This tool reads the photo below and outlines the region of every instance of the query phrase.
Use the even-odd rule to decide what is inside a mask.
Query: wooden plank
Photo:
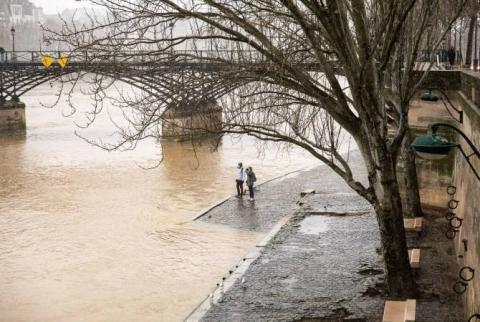
[[[405,308],[406,302],[404,301],[392,301],[386,300],[385,305],[383,317],[383,322],[404,322],[405,314]]]
[[[415,322],[416,316],[416,300],[412,299],[407,299],[409,300],[406,300],[405,310],[405,314],[404,321],[407,322]]]
[[[420,233],[422,231],[423,227],[423,218],[419,217],[415,218],[404,218],[404,227],[407,232],[416,232]]]
[[[419,269],[420,267],[420,249],[410,249],[408,252],[410,264],[411,268],[415,269]]]
[[[415,219],[413,218],[404,218],[404,227],[406,231],[414,231],[415,229]]]
[[[415,217],[414,224],[414,228],[416,232],[420,232],[422,231],[423,219],[424,218],[418,217],[416,219]]]

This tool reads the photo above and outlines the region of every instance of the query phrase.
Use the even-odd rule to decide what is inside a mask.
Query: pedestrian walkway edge
[[[189,315],[184,321],[187,322],[195,322],[200,321],[210,308],[221,300],[222,297],[234,284],[238,280],[243,276],[250,266],[262,253],[264,248],[276,235],[284,225],[290,221],[290,219],[298,212],[294,212],[281,218],[265,236],[261,241],[257,243],[256,247],[248,253],[230,274],[221,281],[217,286]]]
[[[207,214],[212,210],[216,208],[224,203],[230,199],[236,197],[233,195],[228,196],[228,197],[221,199],[212,205],[199,211],[198,214],[190,221],[195,221],[199,219]],[[290,175],[300,172],[306,171],[310,168],[304,168],[296,170],[295,170],[267,180],[258,184],[257,187],[259,187],[275,180],[281,179]]]

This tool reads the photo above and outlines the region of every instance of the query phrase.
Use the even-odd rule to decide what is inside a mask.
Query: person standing
[[[246,177],[246,183],[248,187],[249,191],[250,202],[254,200],[254,191],[253,186],[257,179],[252,167],[248,166],[245,171]]]
[[[451,68],[453,68],[454,64],[455,64],[456,52],[454,47],[450,47],[448,51],[447,52],[448,60]]]
[[[243,195],[243,184],[245,179],[244,176],[245,176],[242,162],[239,162],[237,168],[236,178],[236,182],[237,196],[239,196],[239,197]]]

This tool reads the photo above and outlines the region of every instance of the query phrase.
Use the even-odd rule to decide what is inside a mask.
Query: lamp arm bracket
[[[453,104],[448,96],[444,90],[440,88],[434,87],[432,88],[428,89],[431,93],[434,89],[435,90],[439,91],[442,95],[443,97],[440,97],[441,100],[444,106],[452,118],[456,119],[455,118],[450,111],[450,110],[445,102],[445,101],[446,100],[448,104],[452,108],[458,113],[459,117],[457,121],[460,123],[463,123],[463,110],[462,110],[458,108]],[[444,101],[443,96],[446,99]]]
[[[446,123],[435,123],[431,125],[432,130],[432,134],[436,134],[437,131],[439,127],[443,127],[452,129],[462,136],[464,139],[468,144],[472,150],[473,151],[472,155],[475,154],[479,159],[480,157],[480,153],[473,143],[461,130],[454,126]],[[466,158],[466,155],[463,151],[463,153]]]
[[[464,112],[463,111],[455,107],[444,90],[440,88],[433,88],[430,90],[438,90],[445,98],[448,103],[456,112],[460,114]]]
[[[459,116],[457,120],[450,110],[443,97],[440,98],[445,108],[449,114],[452,118],[460,123],[463,123],[463,111],[461,110],[459,110],[455,107],[453,105],[448,99],[446,96],[447,101],[452,108],[457,112]]]
[[[456,145],[459,149],[467,162],[474,173],[477,179],[480,181],[480,176],[476,169],[474,167],[470,160],[471,155],[476,155],[478,159],[479,157],[480,159],[480,153],[473,143],[461,130],[456,127],[446,123],[435,123],[431,125],[432,131],[432,135],[436,135],[438,128],[442,127],[449,128],[455,131],[464,138],[464,139],[468,144],[472,150],[473,152],[469,155],[467,157],[467,155],[459,143]]]
[[[480,176],[476,169],[474,167],[469,158],[472,154],[469,156],[467,156],[463,149],[460,145],[457,145],[457,146],[461,152],[467,162],[477,178],[480,182]]]

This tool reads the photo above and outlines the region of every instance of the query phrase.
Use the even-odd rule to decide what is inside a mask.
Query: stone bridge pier
[[[191,103],[182,103],[174,105],[167,109],[163,115],[162,132],[162,138],[172,140],[180,141],[209,136],[217,134],[221,130],[222,122],[222,109],[215,99],[205,99]]]
[[[26,132],[25,104],[17,100],[6,100],[0,97],[0,135],[11,134],[22,134]]]
[[[221,130],[222,122],[222,108],[217,104],[216,100],[211,99],[189,104],[179,104],[175,106],[171,106],[163,115],[162,130],[162,138],[170,140],[180,141],[209,136],[214,135]],[[0,135],[16,135],[26,133],[26,122],[25,105],[22,101],[0,99]]]

